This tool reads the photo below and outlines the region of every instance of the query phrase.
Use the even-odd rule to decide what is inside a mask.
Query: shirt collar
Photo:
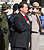
[[[24,14],[20,12],[24,17],[25,15]]]

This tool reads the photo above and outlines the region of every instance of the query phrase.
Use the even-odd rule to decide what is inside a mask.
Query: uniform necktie
[[[27,21],[26,16],[24,16],[24,17],[27,23]]]

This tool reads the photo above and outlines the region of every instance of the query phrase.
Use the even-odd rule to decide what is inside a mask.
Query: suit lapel
[[[22,19],[26,22],[26,21],[23,15],[19,12],[20,15]]]

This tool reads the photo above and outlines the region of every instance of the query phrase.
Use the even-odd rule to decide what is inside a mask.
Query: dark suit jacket
[[[29,26],[25,20],[23,15],[19,12],[18,14],[14,19],[15,32],[13,40],[12,46],[16,47],[27,48],[28,46],[28,44],[30,40],[30,33]]]

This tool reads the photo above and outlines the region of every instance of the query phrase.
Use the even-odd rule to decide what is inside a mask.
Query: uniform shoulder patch
[[[12,15],[8,15],[8,20],[11,16]]]
[[[1,11],[0,14],[1,16]]]

